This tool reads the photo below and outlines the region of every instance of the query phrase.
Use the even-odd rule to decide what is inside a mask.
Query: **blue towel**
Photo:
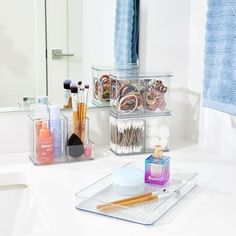
[[[136,64],[138,59],[138,54],[139,22],[139,0],[116,0],[116,10],[115,33],[115,48],[114,46],[115,54],[115,66],[123,66],[129,64]]]
[[[208,0],[208,7],[206,29],[205,63],[204,74],[203,106],[215,109],[234,115],[236,115],[236,0]]]
[[[133,8],[134,8],[133,25],[132,35],[132,39],[131,44],[132,42],[131,51],[132,63],[136,64],[138,60],[139,50],[139,3],[140,5],[139,0],[133,0],[134,2]]]

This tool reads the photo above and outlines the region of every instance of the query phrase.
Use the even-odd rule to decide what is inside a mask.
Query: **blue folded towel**
[[[115,33],[115,48],[114,46],[115,54],[115,66],[123,66],[129,64],[137,63],[138,55],[138,41],[139,31],[138,33],[139,25],[139,0],[116,0],[116,10]]]
[[[203,106],[215,109],[234,115],[236,115],[236,0],[208,0],[208,6],[206,30],[205,62],[204,75]]]

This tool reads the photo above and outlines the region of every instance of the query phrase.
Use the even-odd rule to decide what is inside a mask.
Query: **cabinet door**
[[[47,56],[48,94],[51,103],[63,104],[63,95],[64,91],[63,86],[63,82],[65,79],[69,79],[77,81],[81,79],[82,75],[82,53],[83,41],[82,32],[83,4],[82,0],[46,0],[46,27],[47,49]]]
[[[50,102],[55,103],[62,104],[64,91],[63,88],[63,81],[66,79],[70,79],[77,82],[81,80],[85,83],[90,85],[92,91],[92,79],[91,66],[94,65],[114,65],[114,59],[115,6],[116,0],[46,0],[47,31],[48,67],[48,93]],[[69,54],[56,59],[52,57],[52,49],[60,49],[62,54]],[[92,92],[89,92],[90,102],[92,96]]]

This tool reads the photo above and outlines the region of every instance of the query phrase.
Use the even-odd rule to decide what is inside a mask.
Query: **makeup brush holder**
[[[67,136],[66,141],[67,139],[66,146],[66,155],[67,161],[76,161],[89,160],[94,159],[94,144],[89,138],[89,118],[87,117],[82,121],[78,122],[78,124],[75,124],[72,116],[68,115],[67,118]],[[76,125],[77,127],[74,126]]]
[[[142,74],[137,71],[125,71],[127,72],[122,72],[111,74],[111,84],[112,88],[111,95],[111,103],[112,109],[115,113],[128,116],[131,115],[143,115],[151,113],[152,114],[167,114],[170,112],[169,105],[169,101],[170,79],[172,78],[172,74],[168,73],[163,73],[151,75],[146,74]]]
[[[92,68],[93,88],[93,104],[97,106],[110,106],[110,101],[111,89],[111,79],[110,75],[116,72],[117,71],[123,71],[137,70],[138,66],[136,65],[130,64],[123,67],[116,67],[94,66]]]
[[[89,138],[88,133],[89,121],[86,117],[86,121],[84,125],[84,129],[82,133],[83,137],[77,137],[77,135],[74,135],[72,140],[69,140],[73,133],[73,121],[70,117],[60,114],[60,118],[56,120],[44,119],[38,119],[31,115],[29,115],[30,127],[30,135],[31,143],[30,158],[34,165],[44,165],[60,163],[73,162],[85,160],[90,160],[94,158],[94,144]],[[83,139],[83,142],[77,141]]]
[[[160,145],[164,151],[169,151],[169,140],[170,134],[169,123],[171,114],[159,116],[139,116],[141,117],[134,116],[130,117],[118,115],[111,111],[110,114],[110,150],[117,155],[121,155],[140,154],[146,153],[153,152],[156,145]]]

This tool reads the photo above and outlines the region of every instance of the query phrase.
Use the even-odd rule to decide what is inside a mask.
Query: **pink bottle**
[[[53,162],[54,156],[54,140],[52,134],[51,134],[46,121],[44,121],[43,123],[42,121],[42,126],[40,130],[39,131],[39,135],[37,141],[37,158],[39,163],[42,164],[48,164]]]

